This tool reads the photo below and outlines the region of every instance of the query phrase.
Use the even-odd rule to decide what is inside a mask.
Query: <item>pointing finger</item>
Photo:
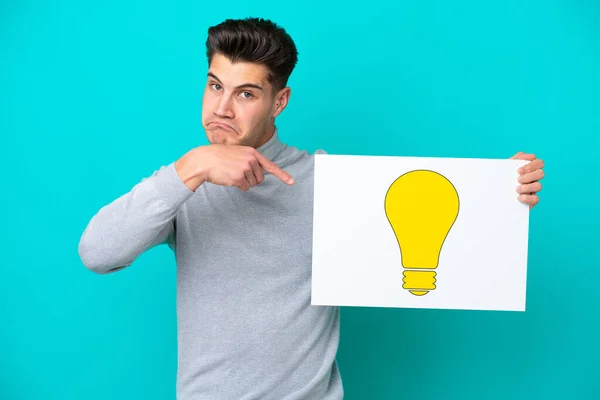
[[[289,185],[294,185],[294,180],[288,173],[281,169],[274,163],[266,158],[261,153],[257,151],[256,156],[261,166],[265,171],[270,173]]]

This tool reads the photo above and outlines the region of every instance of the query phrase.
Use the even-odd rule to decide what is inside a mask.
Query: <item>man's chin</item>
[[[216,130],[206,130],[206,135],[208,140],[210,144],[234,145],[239,145],[239,140],[236,136],[234,132],[225,132],[221,130],[217,132]]]

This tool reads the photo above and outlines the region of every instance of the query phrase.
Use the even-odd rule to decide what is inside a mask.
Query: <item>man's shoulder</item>
[[[275,161],[288,166],[292,165],[296,165],[311,164],[314,162],[314,156],[318,154],[328,154],[325,150],[320,148],[313,151],[310,151],[306,149],[302,149],[296,146],[290,145],[286,145],[285,149],[280,153]]]
[[[281,168],[292,175],[297,182],[311,182],[314,171],[315,161],[315,156],[321,154],[326,154],[326,151],[322,149],[312,150],[302,149],[296,146],[287,146],[278,156],[274,161]]]
[[[313,151],[306,149],[302,149],[296,146],[286,146],[285,150],[282,153],[283,158],[292,158],[298,160],[300,160],[314,157],[314,155],[323,154],[328,154],[327,151],[321,148],[318,148]]]

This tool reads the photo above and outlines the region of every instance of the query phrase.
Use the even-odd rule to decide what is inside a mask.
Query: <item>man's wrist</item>
[[[206,181],[206,174],[197,161],[198,160],[199,150],[198,148],[194,148],[187,153],[175,162],[175,168],[180,178],[190,190],[194,191]]]

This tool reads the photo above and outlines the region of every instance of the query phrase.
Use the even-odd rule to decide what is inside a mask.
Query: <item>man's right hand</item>
[[[235,186],[244,192],[264,181],[264,171],[272,174],[288,185],[293,185],[294,181],[291,176],[265,157],[253,147],[234,145],[213,144],[194,148],[175,162],[175,168],[180,177],[190,190],[195,191],[202,183],[207,182],[224,186]]]

